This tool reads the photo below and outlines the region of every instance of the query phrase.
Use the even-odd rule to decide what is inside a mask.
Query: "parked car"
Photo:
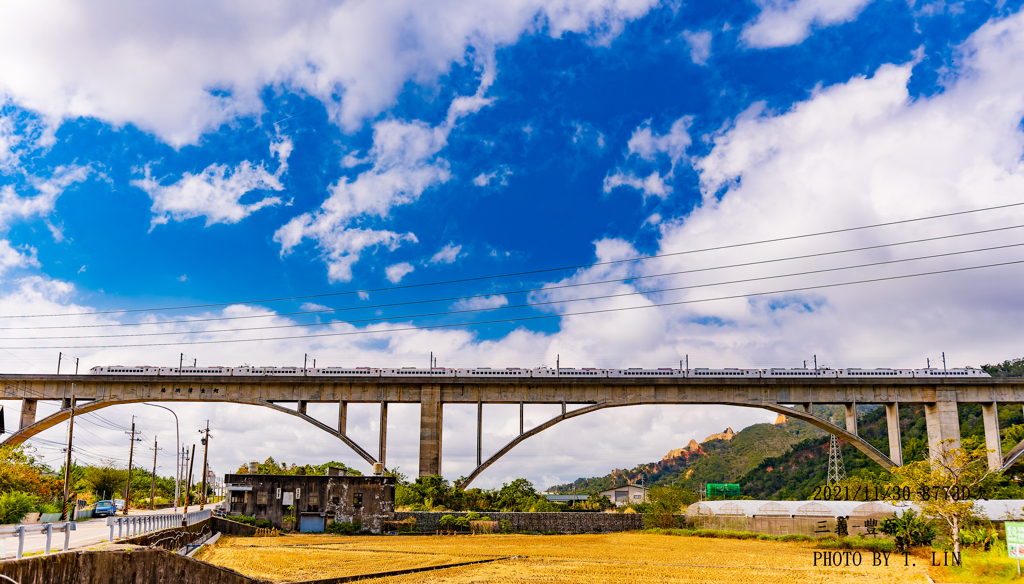
[[[225,517],[227,516],[227,512],[224,508],[218,507],[213,510],[213,515],[219,517]]]
[[[93,514],[94,517],[104,517],[114,515],[116,514],[117,510],[114,502],[109,500],[101,500],[96,503]]]
[[[125,506],[125,500],[121,499],[114,499],[113,502],[115,506],[117,511],[123,511]]]

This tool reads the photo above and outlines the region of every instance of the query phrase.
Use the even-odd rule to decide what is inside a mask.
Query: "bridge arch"
[[[187,403],[208,402],[261,406],[265,407],[300,418],[339,439],[372,466],[377,460],[348,436],[305,414],[261,399],[250,402],[245,402],[222,400],[194,400]],[[68,408],[64,408],[15,432],[0,444],[5,445],[18,445],[38,434],[68,420],[72,411]],[[151,399],[142,399],[97,400],[85,402],[75,407],[76,415],[96,411],[107,407],[135,403],[158,402],[173,402],[180,403],[185,400],[163,400]]]
[[[898,465],[861,437],[824,419],[807,412],[775,404],[763,404],[721,404],[764,409],[805,421],[846,441],[887,470]],[[464,489],[487,468],[523,441],[565,420],[596,411],[612,407],[621,407],[640,404],[616,404],[598,403],[561,414],[519,435],[481,464],[460,483],[459,487]]]

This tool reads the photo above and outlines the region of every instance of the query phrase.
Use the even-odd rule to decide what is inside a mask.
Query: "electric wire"
[[[586,297],[521,303],[482,308],[472,308],[408,315],[294,324],[192,331],[168,331],[141,333],[125,333],[119,334],[0,337],[0,340],[53,340],[123,338],[187,335],[194,334],[211,334],[328,326],[369,322],[386,322],[397,320],[466,314],[492,311],[555,305],[578,302],[635,296],[736,284],[849,270],[967,254],[1024,246],[1024,242],[1006,245],[900,259],[807,271],[718,282]]]
[[[403,289],[408,289],[544,273],[598,266],[633,262],[751,246],[856,231],[970,214],[1022,206],[1024,202],[1008,204],[874,224],[755,241],[643,256],[616,260],[484,276],[377,288],[244,301],[197,304],[193,305],[64,313],[25,315],[0,315],[0,319],[21,318],[32,318],[149,312],[203,308],[243,304],[259,304],[292,300],[299,300]]]
[[[369,330],[324,333],[308,335],[296,335],[242,339],[210,340],[108,345],[54,346],[30,346],[8,347],[8,349],[27,350],[66,348],[94,349],[99,348],[121,348],[221,344],[266,341],[366,335],[371,334],[390,334],[401,332],[477,326],[491,324],[530,321],[636,310],[669,306],[674,306],[753,297],[888,281],[1022,264],[1024,260],[1003,262],[933,271],[828,284],[808,286],[761,292],[661,303],[655,303],[639,306],[591,310],[558,314],[508,318],[464,323],[456,323]]]
[[[764,260],[685,270],[569,284],[549,285],[544,287],[461,296],[348,307],[239,316],[170,320],[146,322],[76,325],[57,325],[18,327],[0,327],[0,330],[38,330],[129,327],[156,326],[172,324],[190,324],[206,322],[226,321],[341,312],[356,310],[365,310],[403,306],[485,298],[497,295],[510,295],[631,281],[760,265],[879,249],[988,233],[1024,228],[1024,224],[1012,226],[884,244]]]

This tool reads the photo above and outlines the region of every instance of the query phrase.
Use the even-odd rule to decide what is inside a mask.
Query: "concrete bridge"
[[[262,406],[293,415],[337,437],[370,464],[386,462],[387,404],[392,403],[420,403],[419,476],[440,474],[443,404],[478,404],[477,465],[463,486],[522,441],[564,420],[606,408],[658,404],[717,404],[766,409],[802,420],[842,438],[886,469],[903,464],[899,424],[899,405],[922,404],[925,410],[929,444],[933,457],[946,439],[960,440],[957,404],[981,404],[990,468],[1006,469],[1024,453],[1024,441],[1004,456],[1001,449],[997,405],[1024,405],[1024,379],[978,378],[803,379],[775,378],[435,378],[274,378],[258,376],[0,375],[3,389],[0,398],[22,400],[20,428],[3,443],[17,444],[68,419],[73,398],[78,412],[95,411],[109,406],[143,402],[221,402]],[[484,461],[481,449],[483,404],[520,404],[520,435]],[[346,435],[347,406],[351,403],[379,403],[381,420],[378,452],[376,458]],[[890,451],[887,456],[857,435],[857,404],[878,404],[886,406]],[[523,428],[524,404],[561,404],[562,413],[533,429]],[[338,403],[338,425],[329,426],[306,415],[307,403]],[[811,414],[811,404],[843,404],[846,410],[845,428]],[[36,421],[34,417],[39,400],[60,401],[60,411]],[[295,409],[281,405],[295,402]]]

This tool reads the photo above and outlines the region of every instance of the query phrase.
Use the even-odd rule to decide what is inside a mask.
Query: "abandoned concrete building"
[[[383,521],[392,520],[394,512],[395,478],[380,476],[350,476],[340,472],[329,476],[297,475],[226,474],[224,480],[228,496],[228,510],[230,515],[246,515],[268,520],[274,527],[282,528],[284,517],[294,516],[296,529],[303,532],[322,532],[332,522],[349,523],[360,522],[364,528],[379,534]]]

